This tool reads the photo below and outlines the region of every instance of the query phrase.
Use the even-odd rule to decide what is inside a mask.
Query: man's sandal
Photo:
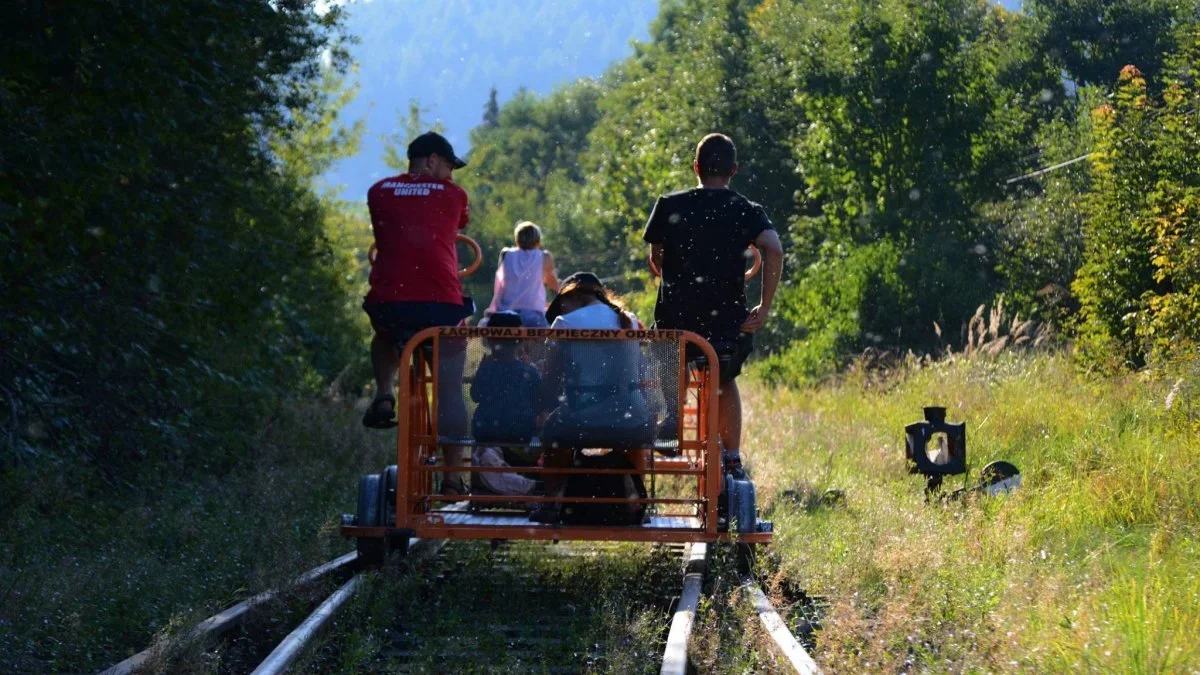
[[[396,398],[390,394],[382,394],[375,397],[364,414],[362,422],[365,427],[377,429],[390,429],[398,426],[395,417],[395,410]]]

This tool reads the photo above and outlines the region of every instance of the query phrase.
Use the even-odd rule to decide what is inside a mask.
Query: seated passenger
[[[641,347],[634,341],[562,340],[556,343],[548,359],[547,376],[548,390],[559,395],[559,405],[547,419],[542,435],[546,467],[566,468],[570,466],[575,450],[586,448],[608,448],[624,450],[633,467],[644,471],[647,462],[645,449],[654,441],[655,421],[640,386]],[[589,273],[577,273],[567,278],[547,312],[553,329],[632,329],[640,326],[636,319],[611,298],[599,278]],[[529,517],[537,522],[558,523],[561,505],[546,502]],[[565,475],[546,475],[547,496],[563,497],[567,483]]]
[[[471,399],[478,404],[473,417],[472,432],[476,440],[500,443],[528,443],[536,430],[539,415],[546,409],[542,378],[535,368],[518,358],[519,339],[487,338],[486,343],[489,351],[476,370],[470,390]],[[513,311],[502,311],[492,315],[488,328],[522,328],[521,316]]]
[[[502,249],[497,267],[492,302],[485,312],[487,316],[484,321],[490,321],[490,317],[499,311],[512,310],[520,315],[524,328],[543,328],[547,326],[545,311],[546,307],[546,289],[555,290],[559,286],[551,253],[542,249],[542,233],[537,225],[528,221],[519,221],[514,231],[515,247]]]

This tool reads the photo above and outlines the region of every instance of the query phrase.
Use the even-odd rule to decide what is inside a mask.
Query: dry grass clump
[[[1047,347],[1052,337],[1052,332],[1048,324],[1030,319],[1023,319],[1019,313],[1009,317],[1003,296],[1000,296],[989,311],[986,304],[980,304],[972,318],[963,326],[961,338],[963,344],[961,355],[967,358],[984,356],[995,357],[1006,350],[1035,350]],[[942,338],[942,328],[935,321],[934,326],[937,337]],[[945,352],[948,357],[954,354],[952,346],[947,346]]]

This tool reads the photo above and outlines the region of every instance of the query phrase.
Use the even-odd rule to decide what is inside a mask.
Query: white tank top
[[[546,290],[543,284],[544,252],[539,249],[530,249],[508,248],[504,256],[502,265],[498,273],[500,277],[500,296],[496,304],[497,311],[514,310],[544,311],[546,307]]]

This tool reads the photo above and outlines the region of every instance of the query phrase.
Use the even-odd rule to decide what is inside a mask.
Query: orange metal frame
[[[425,329],[406,344],[401,356],[401,381],[397,409],[398,419],[396,521],[393,527],[343,526],[342,535],[349,537],[379,537],[403,534],[420,538],[453,539],[604,540],[654,542],[709,542],[730,540],[730,534],[718,530],[717,505],[722,479],[717,420],[719,364],[713,347],[697,334],[685,331],[625,330],[575,330],[450,327]],[[434,473],[450,472],[468,473],[513,471],[505,467],[447,466],[438,462],[437,368],[443,340],[491,337],[566,340],[634,340],[676,343],[679,352],[678,427],[678,458],[654,457],[645,471],[624,469],[520,468],[521,473],[558,474],[624,474],[696,476],[695,498],[651,498],[632,500],[617,498],[563,498],[532,496],[445,496],[434,493]],[[547,526],[524,522],[496,525],[448,523],[447,518],[463,511],[453,508],[455,502],[496,503],[531,503],[547,501],[566,503],[635,503],[673,505],[694,504],[693,514],[700,526],[693,528],[677,527],[574,525]],[[691,345],[707,358],[709,368],[689,368],[685,354]],[[772,533],[737,533],[736,540],[743,543],[770,543]],[[432,346],[427,357],[426,342]]]

